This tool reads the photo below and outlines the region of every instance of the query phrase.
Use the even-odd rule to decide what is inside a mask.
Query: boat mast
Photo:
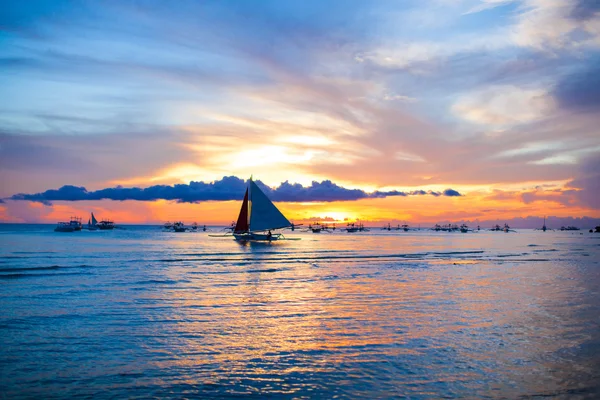
[[[248,185],[248,207],[247,220],[248,232],[251,232],[251,225],[250,227],[252,208],[252,184],[251,186],[252,180],[252,174],[251,176]]]

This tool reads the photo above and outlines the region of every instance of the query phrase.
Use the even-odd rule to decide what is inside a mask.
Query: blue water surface
[[[4,225],[0,225],[0,393],[2,398],[233,398],[242,397],[265,398],[599,398],[600,390],[600,233],[539,231],[447,233],[429,231],[340,233],[284,232],[287,237],[301,237],[300,241],[240,244],[228,238],[213,238],[204,232],[175,233],[148,226],[129,226],[111,231],[55,233],[50,225]]]

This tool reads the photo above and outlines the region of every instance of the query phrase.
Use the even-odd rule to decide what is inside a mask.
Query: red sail
[[[246,232],[249,230],[248,217],[248,188],[245,193],[244,199],[236,225],[233,232],[238,233]]]

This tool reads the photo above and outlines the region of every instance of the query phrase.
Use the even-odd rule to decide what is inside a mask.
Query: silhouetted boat
[[[75,217],[71,217],[70,220],[69,224],[73,229],[74,231],[78,231],[82,230],[82,227],[81,218]]]
[[[56,232],[73,232],[76,230],[75,229],[71,224],[70,222],[58,222],[58,223],[54,230]]]
[[[250,179],[244,197],[236,225],[233,231],[233,235],[237,241],[272,241],[284,239],[281,233],[274,233],[270,232],[277,229],[290,228],[293,226],[290,222],[268,198],[250,177]]]
[[[546,218],[544,215],[544,221],[542,229],[543,232],[546,232],[547,230],[546,224],[545,220],[546,222]]]
[[[563,226],[559,229],[562,231],[576,231],[580,230],[580,228],[573,226],[569,226],[565,227]]]
[[[92,217],[88,220],[87,229],[91,231],[99,230],[97,224],[98,222],[95,217],[92,211],[91,216]]]
[[[325,229],[323,225],[319,223],[314,223],[310,225],[309,224],[309,229],[314,233],[319,233],[323,230]]]
[[[115,225],[113,221],[109,220],[101,220],[97,225],[97,227],[101,230],[113,230],[115,227]]]
[[[183,222],[179,221],[180,222],[175,222],[173,225],[173,230],[176,232],[185,232],[186,230],[185,226],[184,226]]]
[[[346,232],[352,233],[356,232],[369,231],[369,229],[365,227],[364,226],[362,223],[358,222],[356,223],[348,223],[346,229],[345,227]]]

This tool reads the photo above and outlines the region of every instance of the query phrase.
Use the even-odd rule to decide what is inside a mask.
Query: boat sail
[[[251,240],[278,240],[282,238],[281,233],[272,234],[271,230],[293,227],[290,222],[267,197],[250,177],[248,186],[246,190],[238,219],[233,231],[235,239],[244,241]]]
[[[90,230],[96,230],[98,229],[97,224],[98,221],[96,219],[92,211],[91,216],[91,217],[92,218],[88,219],[87,229]]]

